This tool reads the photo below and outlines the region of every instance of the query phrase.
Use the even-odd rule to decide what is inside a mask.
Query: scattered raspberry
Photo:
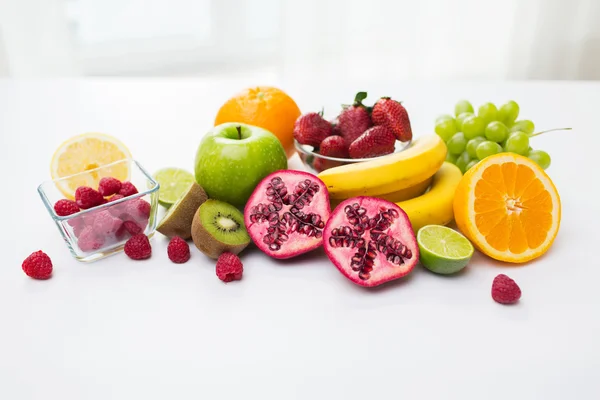
[[[127,181],[122,183],[121,189],[119,190],[119,194],[125,197],[133,195],[138,193],[137,189],[131,182]]]
[[[102,204],[106,201],[102,195],[97,191],[89,187],[82,186],[82,187],[77,188],[75,195],[77,205],[82,209],[88,209]]]
[[[93,229],[95,234],[99,236],[108,236],[113,234],[117,232],[121,227],[123,223],[119,218],[116,218],[107,211],[105,210],[97,214],[94,220],[93,225]]]
[[[133,236],[125,243],[124,250],[128,257],[134,260],[140,260],[150,258],[152,249],[149,240],[146,235],[142,234],[138,234]]]
[[[124,196],[120,194],[116,194],[108,198],[107,202],[113,202],[120,199],[124,198]]]
[[[61,199],[56,202],[54,206],[54,210],[57,216],[66,216],[74,214],[80,211],[80,210],[76,202],[69,200],[65,199]]]
[[[130,233],[132,235],[136,235],[142,233],[143,231],[142,227],[135,222],[133,221],[128,220],[123,222],[123,225],[126,231]]]
[[[167,248],[168,256],[171,261],[175,263],[183,263],[187,262],[190,258],[190,251],[188,243],[180,237],[174,236],[170,241]]]
[[[105,243],[105,238],[96,234],[92,226],[86,226],[79,235],[78,240],[78,246],[83,252],[88,252],[100,249]]]
[[[495,277],[493,282],[491,291],[492,297],[496,302],[503,304],[511,304],[515,303],[520,299],[521,295],[521,291],[519,287],[514,280],[503,274],[499,274],[499,275]]]
[[[102,196],[109,196],[118,193],[121,189],[122,184],[118,179],[110,177],[105,177],[100,180],[99,184],[98,191]]]
[[[40,250],[31,254],[24,260],[22,264],[22,268],[26,275],[32,278],[37,279],[47,279],[51,277],[53,269],[53,265],[49,256]]]
[[[232,253],[226,252],[219,256],[216,266],[216,273],[219,279],[225,282],[230,282],[234,280],[241,280],[243,272],[243,265],[241,261],[238,256]]]

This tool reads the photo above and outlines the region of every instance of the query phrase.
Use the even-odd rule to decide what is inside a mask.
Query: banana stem
[[[572,130],[572,128],[568,127],[566,128],[556,128],[548,130],[535,133],[530,134],[529,137],[533,137],[549,132],[555,131]]]

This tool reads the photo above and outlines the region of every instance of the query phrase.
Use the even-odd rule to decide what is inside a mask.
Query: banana
[[[451,222],[454,218],[453,209],[453,202],[456,189],[462,178],[462,174],[458,167],[448,162],[444,162],[442,166],[439,170],[433,177],[433,181],[429,191],[421,196],[405,201],[395,203],[406,212],[411,222],[414,231],[416,232],[422,227],[431,224],[445,225]]]
[[[322,172],[317,176],[327,185],[331,199],[345,199],[358,196],[375,196],[388,193],[393,193],[413,186],[424,181],[435,174],[445,160],[447,150],[444,141],[436,134],[422,137],[414,141],[411,146],[402,152],[396,153],[370,161],[350,164],[329,169]]]

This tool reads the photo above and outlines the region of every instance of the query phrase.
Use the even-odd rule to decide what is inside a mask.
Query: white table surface
[[[235,91],[258,81],[249,76],[223,80],[173,80],[131,79],[31,81],[0,81],[0,163],[3,222],[0,238],[2,261],[0,268],[0,399],[66,399],[360,399],[371,398],[416,399],[600,399],[600,270],[599,253],[600,205],[600,83],[491,83],[361,82],[285,81],[263,76],[263,82],[279,84],[297,99],[301,109],[336,111],[336,104],[349,101],[359,89],[369,90],[371,100],[386,94],[405,101],[416,136],[432,132],[435,115],[452,111],[455,100],[465,97],[476,103],[514,99],[520,103],[523,117],[532,119],[539,128],[573,126],[571,133],[554,133],[533,139],[533,146],[548,150],[554,159],[549,172],[561,194],[563,208],[562,225],[554,246],[546,256],[521,268],[498,263],[477,254],[464,272],[452,277],[436,276],[418,267],[408,278],[370,291],[346,281],[320,250],[285,262],[274,261],[253,248],[243,253],[244,280],[226,285],[216,279],[213,262],[194,249],[190,263],[173,265],[166,256],[166,239],[158,234],[153,240],[153,258],[137,263],[120,254],[93,264],[78,263],[71,256],[36,193],[37,184],[49,178],[48,165],[55,146],[68,137],[86,131],[100,131],[118,136],[128,145],[136,158],[151,171],[170,165],[192,169],[195,152],[201,137],[211,126],[217,107]],[[519,283],[524,294],[518,306],[497,305],[490,297],[491,282],[496,274],[507,273]],[[55,272],[51,281],[34,281],[20,270],[23,258],[41,248],[54,260]],[[300,167],[299,159],[292,159],[290,167]]]

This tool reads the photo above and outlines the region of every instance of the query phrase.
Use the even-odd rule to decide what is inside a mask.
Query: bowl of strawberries
[[[408,113],[401,103],[388,97],[382,97],[372,106],[368,106],[363,103],[367,96],[367,92],[359,92],[355,97],[354,104],[343,106],[341,113],[331,120],[324,118],[322,113],[312,112],[301,115],[296,121],[294,129],[295,147],[304,165],[315,174],[327,169],[351,163],[368,161],[404,150],[410,143],[412,139],[412,133]]]

